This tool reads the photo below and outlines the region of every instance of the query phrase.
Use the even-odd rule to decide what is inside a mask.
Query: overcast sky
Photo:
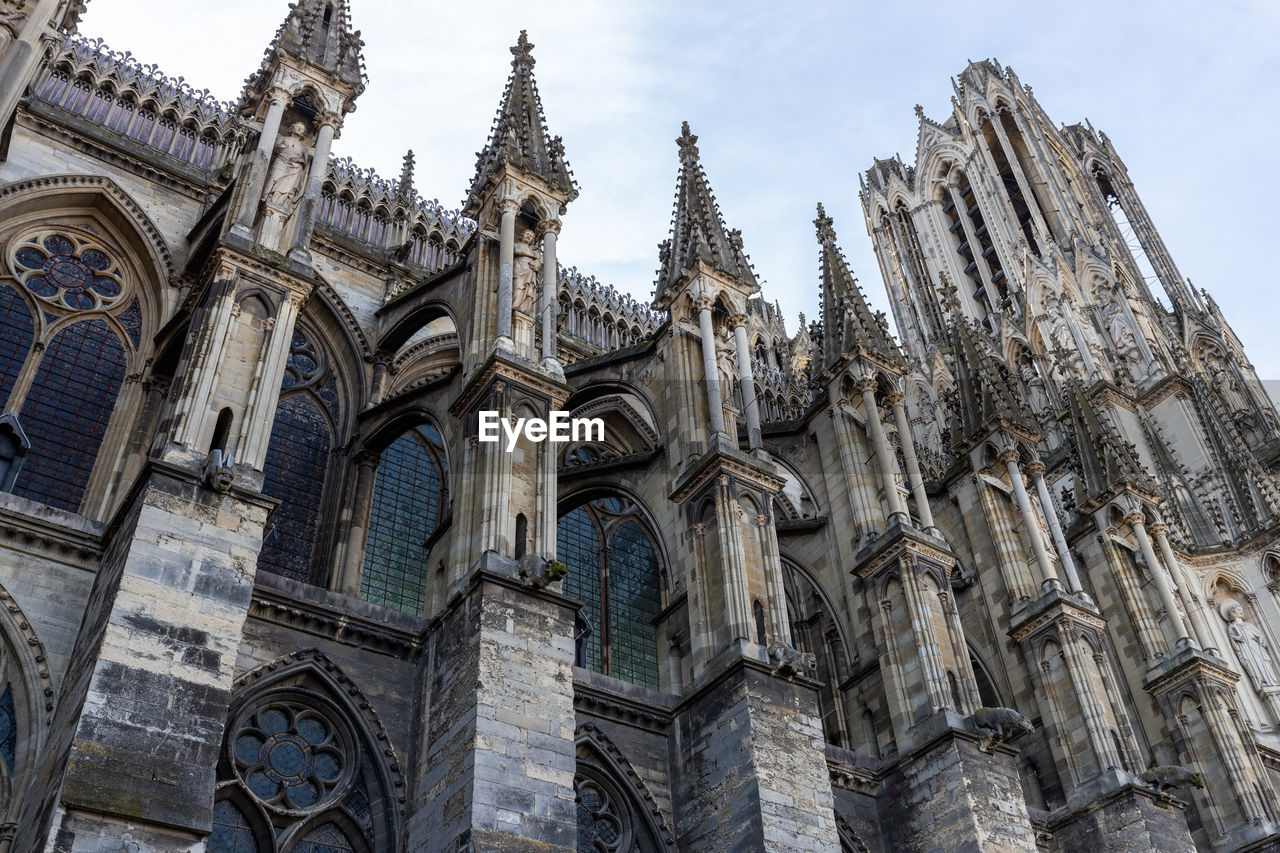
[[[509,47],[524,27],[535,45],[536,75],[551,131],[562,136],[582,193],[564,218],[559,258],[647,301],[651,295],[659,241],[667,235],[677,170],[675,138],[684,119],[698,136],[704,166],[729,226],[740,228],[768,299],[780,301],[793,333],[798,312],[817,318],[817,249],[812,221],[819,199],[834,218],[841,245],[874,304],[888,308],[857,195],[857,176],[877,156],[914,157],[917,103],[939,121],[950,113],[951,79],[971,60],[992,57],[1014,68],[1057,124],[1089,119],[1111,137],[1182,272],[1218,299],[1263,379],[1280,379],[1277,266],[1269,248],[1277,246],[1277,191],[1272,173],[1280,100],[1280,2],[951,2],[636,2],[412,2],[408,0],[351,0],[354,25],[363,32],[369,82],[334,149],[394,179],[406,148],[416,151],[418,190],[455,208],[463,198],[510,69]],[[226,99],[235,98],[288,9],[284,0],[90,0],[81,31]]]

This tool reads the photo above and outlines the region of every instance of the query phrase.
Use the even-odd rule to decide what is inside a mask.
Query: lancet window
[[[659,555],[635,505],[622,497],[610,496],[589,501],[560,516],[557,531],[556,556],[569,567],[563,586],[564,594],[583,603],[581,614],[590,633],[581,639],[581,658],[586,668],[656,690],[659,685],[655,619],[662,608]]]
[[[424,615],[429,549],[426,542],[439,526],[447,506],[448,472],[443,439],[434,425],[422,424],[406,431],[383,450],[379,460],[373,493],[360,591],[361,598],[417,615]]]
[[[142,312],[134,283],[120,265],[118,253],[89,233],[71,227],[36,230],[20,236],[10,243],[8,260],[9,282],[0,282],[0,400],[6,412],[15,413],[31,445],[12,485],[13,493],[70,512],[80,511],[131,358],[141,341]]]

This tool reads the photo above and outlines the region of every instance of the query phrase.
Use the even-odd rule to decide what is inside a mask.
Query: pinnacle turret
[[[353,100],[365,89],[366,80],[362,50],[364,44],[359,31],[352,28],[347,0],[298,0],[290,5],[288,14],[266,50],[261,68],[247,80],[241,97],[242,103],[250,105],[262,94],[263,85],[272,78],[272,69],[283,54],[322,69],[345,90],[345,111],[349,111]]]
[[[959,422],[955,435],[957,449],[965,450],[967,445],[985,438],[994,430],[1007,429],[1026,438],[1035,438],[1041,430],[1025,416],[1025,408],[1020,402],[1011,380],[977,327],[953,309],[951,324],[951,339],[955,385],[959,398]]]
[[[1134,446],[1125,440],[1100,414],[1082,384],[1078,380],[1072,379],[1067,382],[1066,395],[1082,475],[1081,486],[1077,492],[1077,503],[1086,510],[1128,488],[1144,495],[1156,495],[1158,488],[1139,460]]]
[[[551,189],[569,201],[578,196],[578,189],[564,155],[564,147],[561,137],[550,135],[533,73],[535,61],[532,55],[533,44],[529,40],[526,31],[522,30],[516,43],[510,50],[513,56],[512,67],[486,146],[477,155],[477,166],[463,208],[464,215],[475,216],[481,206],[485,191],[507,166],[540,179]]]
[[[825,367],[833,366],[846,352],[862,350],[877,356],[884,361],[896,362],[902,360],[897,346],[890,336],[883,314],[872,311],[837,242],[832,218],[827,215],[822,204],[818,203],[814,223],[820,248],[820,300],[823,328],[823,362]]]
[[[670,237],[660,245],[660,264],[655,291],[654,307],[660,310],[668,307],[678,281],[690,268],[702,263],[738,282],[752,294],[760,288],[743,247],[741,231],[727,228],[699,160],[698,137],[691,133],[688,122],[683,122],[681,136],[677,140],[680,164]]]
[[[396,190],[397,197],[411,203],[415,196],[413,180],[414,176],[415,160],[414,152],[410,149],[406,153],[403,160],[402,169]]]

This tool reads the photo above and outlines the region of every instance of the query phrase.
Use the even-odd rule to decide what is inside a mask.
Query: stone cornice
[[[1067,620],[1084,625],[1099,632],[1105,631],[1106,622],[1096,609],[1080,601],[1070,598],[1055,590],[1022,613],[1011,627],[1010,634],[1016,642],[1021,642],[1032,635],[1062,620]]]
[[[92,570],[102,555],[106,526],[71,513],[66,513],[36,502],[7,493],[0,493],[0,541],[17,551]]]
[[[761,461],[732,450],[728,452],[718,445],[697,461],[676,481],[669,499],[678,504],[684,503],[717,476],[727,476],[747,482],[769,492],[779,492],[785,484],[784,479],[761,466]]]
[[[567,401],[570,394],[569,387],[536,367],[511,360],[496,352],[491,354],[486,362],[467,382],[459,396],[449,407],[450,414],[456,417],[462,417],[473,408],[495,382],[504,380],[511,382],[543,396],[549,400],[552,408],[562,407]]]
[[[1215,681],[1232,688],[1239,679],[1239,675],[1227,668],[1224,662],[1214,660],[1199,650],[1187,649],[1165,661],[1161,667],[1162,671],[1157,673],[1144,684],[1144,689],[1154,697],[1171,691],[1187,681]]]

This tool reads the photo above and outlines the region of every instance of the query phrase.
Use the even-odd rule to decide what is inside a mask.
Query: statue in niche
[[[716,342],[716,364],[722,399],[722,403],[727,406],[733,406],[732,393],[735,379],[736,365],[735,347],[731,338],[731,333],[727,327],[723,327],[718,334]]]
[[[1128,321],[1123,310],[1119,304],[1114,303],[1108,326],[1108,331],[1116,351],[1119,355],[1127,357],[1136,350],[1137,346],[1135,334]]]
[[[1038,415],[1049,409],[1051,405],[1044,381],[1039,375],[1031,361],[1027,360],[1022,363],[1020,370],[1020,375],[1028,390],[1029,402],[1033,412]]]
[[[1280,680],[1267,642],[1259,628],[1245,618],[1245,611],[1239,603],[1232,603],[1227,606],[1225,615],[1228,621],[1227,634],[1235,646],[1238,658],[1257,688],[1280,687]]]
[[[1233,414],[1249,410],[1248,402],[1229,366],[1219,359],[1214,359],[1209,362],[1208,368],[1211,375],[1211,383],[1222,399],[1229,412]]]
[[[296,122],[291,127],[289,133],[280,135],[275,142],[273,159],[268,173],[264,198],[268,204],[280,208],[288,208],[294,203],[300,194],[308,156],[307,146],[303,141],[307,132],[306,125],[301,122]]]
[[[532,230],[525,229],[515,244],[513,254],[513,307],[516,312],[530,316],[533,315],[538,273],[542,266],[542,261],[540,255],[533,245],[535,236]]]

